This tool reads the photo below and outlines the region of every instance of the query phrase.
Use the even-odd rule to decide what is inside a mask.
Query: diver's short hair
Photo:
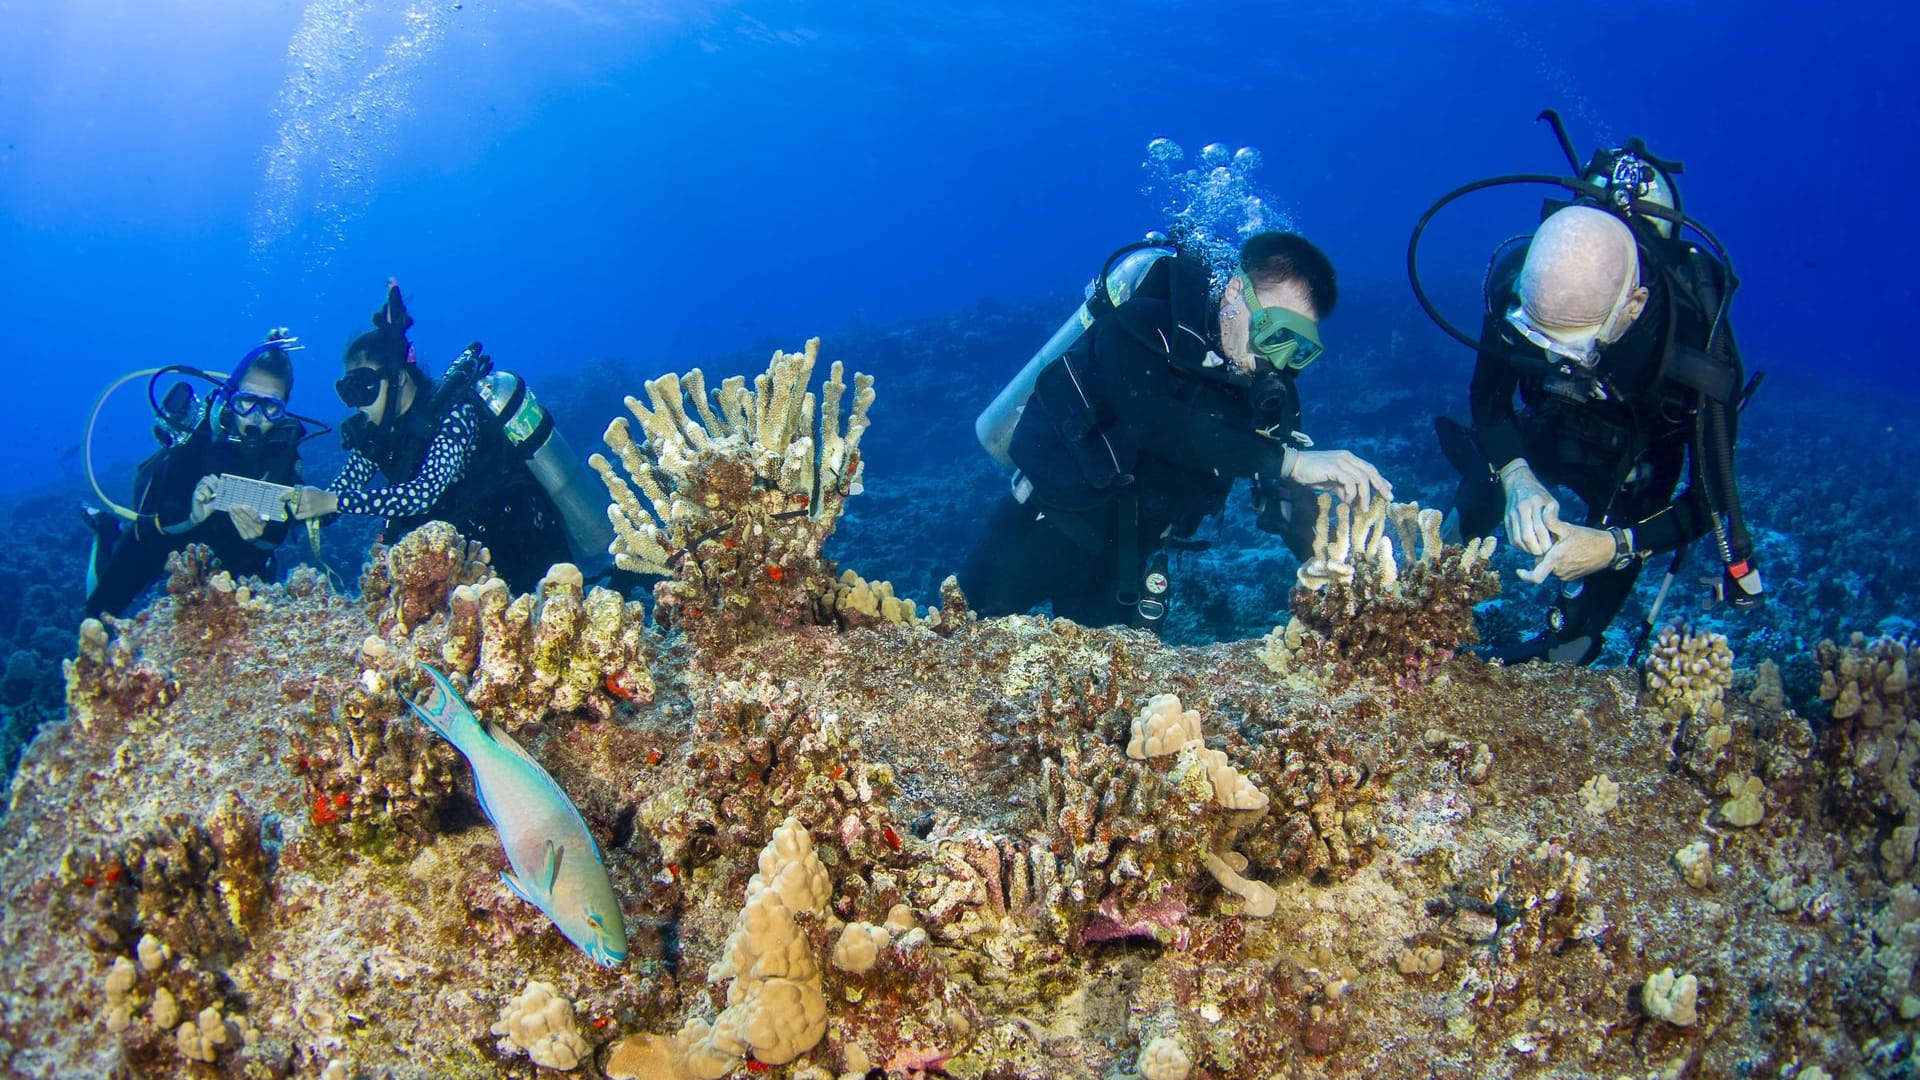
[[[1248,238],[1240,250],[1240,266],[1257,287],[1298,281],[1305,287],[1318,319],[1324,319],[1332,313],[1339,296],[1333,265],[1325,252],[1295,232],[1259,232]]]
[[[236,387],[250,374],[260,374],[274,380],[285,388],[286,393],[290,395],[294,384],[293,364],[290,354],[281,348],[269,348],[252,355],[231,375],[231,382]]]

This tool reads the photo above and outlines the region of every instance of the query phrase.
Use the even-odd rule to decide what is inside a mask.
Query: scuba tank
[[[506,438],[559,509],[576,564],[591,577],[610,563],[609,549],[614,540],[604,489],[590,476],[579,458],[523,379],[510,372],[496,371],[474,379],[473,387]],[[469,351],[478,354],[478,343]]]
[[[1154,231],[1143,240],[1122,247],[1110,256],[1098,276],[1085,287],[1085,301],[1071,314],[975,420],[976,437],[991,457],[1005,469],[1016,469],[1009,452],[1012,435],[1041,371],[1072,347],[1099,316],[1127,301],[1152,267],[1161,259],[1178,253],[1166,235]]]

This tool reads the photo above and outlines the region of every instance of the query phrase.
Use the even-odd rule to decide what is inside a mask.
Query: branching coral
[[[1497,541],[1476,539],[1463,548],[1444,545],[1440,536],[1440,513],[1410,504],[1375,501],[1356,515],[1348,503],[1334,504],[1330,495],[1321,495],[1312,558],[1300,568],[1292,600],[1293,620],[1269,634],[1260,656],[1269,667],[1283,675],[1310,668],[1337,685],[1361,676],[1395,683],[1422,682],[1461,647],[1478,642],[1472,607],[1499,592],[1498,577],[1487,567]]]
[[[150,726],[179,695],[179,687],[170,674],[140,655],[121,623],[119,632],[111,633],[101,621],[87,618],[80,626],[77,655],[63,664],[67,687],[67,701],[73,717],[83,732],[99,730],[103,737],[115,737],[128,729],[138,731]]]
[[[261,816],[230,791],[203,823],[182,814],[169,815],[160,825],[119,845],[87,852],[69,852],[62,862],[74,919],[91,947],[100,952],[122,952],[151,935],[156,944],[142,947],[143,955],[161,947],[217,967],[250,948],[251,936],[263,926],[269,907],[271,866],[263,843]]]
[[[1646,686],[1656,705],[1671,722],[1678,723],[1692,719],[1717,725],[1725,716],[1724,693],[1731,686],[1733,657],[1726,636],[1715,633],[1695,633],[1685,627],[1670,627],[1660,634],[1649,651],[1646,669]]]
[[[1820,699],[1831,704],[1832,723],[1825,730],[1827,751],[1835,771],[1834,783],[1854,812],[1869,814],[1890,831],[1880,848],[1883,875],[1889,882],[1904,879],[1916,864],[1916,846],[1920,844],[1920,792],[1915,789],[1920,776],[1920,697],[1910,690],[1910,669],[1914,658],[1910,643],[1884,637],[1869,644],[1863,635],[1855,634],[1845,648],[1824,640],[1815,651],[1821,670]]]
[[[669,578],[655,589],[661,617],[685,628],[700,644],[725,648],[764,628],[817,621],[820,599],[835,588],[834,571],[820,553],[849,496],[859,491],[862,468],[859,447],[874,397],[871,377],[856,374],[843,425],[842,402],[848,391],[840,362],[835,362],[818,399],[807,389],[818,354],[818,338],[799,354],[777,353],[750,390],[741,376],[729,377],[710,397],[701,371],[648,381],[649,405],[629,396],[626,403],[642,430],[637,440],[626,418],[613,420],[604,437],[625,475],[600,453],[589,459],[610,491],[616,539],[611,550],[621,568]]]
[[[453,792],[458,752],[406,715],[387,674],[398,661],[382,639],[370,636],[361,653],[369,668],[361,681],[345,684],[328,676],[314,679],[304,714],[296,721],[289,764],[304,783],[307,814],[316,834],[361,845],[400,843],[404,854],[439,834],[438,812]]]
[[[174,637],[185,653],[217,651],[221,643],[242,632],[250,616],[266,611],[267,604],[254,592],[258,582],[239,583],[227,571],[219,569],[210,549],[198,543],[168,554],[166,591],[175,600]]]
[[[583,594],[583,575],[571,563],[552,566],[536,592],[514,598],[499,577],[452,590],[447,631],[441,657],[453,671],[473,676],[468,701],[511,730],[551,712],[585,711],[595,720],[607,720],[621,701],[648,703],[654,696],[650,640],[643,603],[624,601],[619,593],[599,586]]]

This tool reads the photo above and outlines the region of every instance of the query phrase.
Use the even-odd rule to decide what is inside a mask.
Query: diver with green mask
[[[980,417],[975,430],[995,460],[1014,469],[1011,490],[994,511],[959,577],[970,603],[984,616],[1020,613],[1049,601],[1055,614],[1089,625],[1127,624],[1157,630],[1170,603],[1167,551],[1204,547],[1193,535],[1205,519],[1223,510],[1237,480],[1250,480],[1260,528],[1281,536],[1298,558],[1310,555],[1315,493],[1325,490],[1361,505],[1392,494],[1376,468],[1347,451],[1315,450],[1300,429],[1299,373],[1324,353],[1319,326],[1338,300],[1333,266],[1321,250],[1297,234],[1265,231],[1242,244],[1237,267],[1217,292],[1210,266],[1157,236],[1115,252],[1089,290],[1089,300]]]

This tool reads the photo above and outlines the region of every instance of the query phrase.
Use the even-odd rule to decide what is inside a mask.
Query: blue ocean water
[[[412,335],[430,369],[480,338],[498,362],[548,386],[617,360],[632,381],[604,387],[606,408],[564,418],[578,443],[592,438],[641,378],[728,357],[748,359],[823,334],[829,355],[882,375],[873,506],[951,512],[949,550],[918,549],[902,587],[924,595],[964,556],[967,520],[986,512],[995,480],[969,434],[972,415],[1038,344],[1106,254],[1205,192],[1213,142],[1232,167],[1231,204],[1307,233],[1331,254],[1347,300],[1325,328],[1330,354],[1304,382],[1310,430],[1366,448],[1424,500],[1444,498],[1427,419],[1462,410],[1471,357],[1419,315],[1405,277],[1408,231],[1430,203],[1455,186],[1497,173],[1566,171],[1540,109],[1561,110],[1580,154],[1636,135],[1685,166],[1686,206],[1727,242],[1743,281],[1733,315],[1750,367],[1773,373],[1743,442],[1746,459],[1778,468],[1742,482],[1777,501],[1749,511],[1770,537],[1787,535],[1788,512],[1829,516],[1837,538],[1856,535],[1847,513],[1885,520],[1920,512],[1911,489],[1890,490],[1857,446],[1906,462],[1919,446],[1904,406],[1919,390],[1906,315],[1917,300],[1903,254],[1920,235],[1911,196],[1918,95],[1905,64],[1920,18],[1904,5],[1837,6],[1814,20],[1789,3],[1535,4],[1435,0],[1289,5],[1116,2],[939,4],[420,0],[0,2],[0,334],[13,406],[0,430],[0,490],[78,500],[77,448],[93,396],[123,371],[171,362],[225,369],[273,325],[303,336],[296,409],[333,421],[339,354],[397,276],[419,323]],[[1456,203],[1426,235],[1421,271],[1440,306],[1470,328],[1488,251],[1537,220],[1541,190],[1500,190]],[[137,386],[105,408],[94,448],[112,495],[152,444]],[[1835,551],[1802,532],[1784,547],[1797,574],[1863,598],[1878,581],[1888,616],[1909,586],[1822,561]],[[882,449],[975,485],[886,490]],[[868,510],[866,541],[884,555],[902,551],[899,518]],[[330,476],[330,440],[309,454],[311,480]]]
[[[1562,109],[1581,149],[1634,134],[1685,163],[1688,205],[1728,241],[1746,283],[1737,312],[1742,337],[1766,364],[1914,391],[1902,322],[1874,314],[1912,309],[1915,286],[1887,252],[1920,235],[1902,180],[1912,174],[1916,95],[1901,58],[1920,20],[1904,5],[1843,5],[1810,22],[1795,5],[1430,2],[1209,6],[1155,2],[1016,4],[482,2],[337,0],[265,4],[0,3],[0,319],[16,411],[0,435],[8,486],[54,476],[96,390],[115,372],[161,361],[228,364],[270,324],[290,324],[312,344],[298,405],[323,417],[340,411],[327,392],[337,354],[396,274],[414,297],[423,353],[444,361],[474,336],[533,375],[602,355],[679,367],[724,350],[1073,289],[1110,247],[1162,222],[1141,192],[1146,143],[1254,145],[1265,158],[1259,179],[1294,223],[1333,254],[1347,286],[1410,304],[1402,264],[1409,227],[1428,203],[1455,184],[1497,172],[1558,170],[1560,157],[1536,112]],[[1464,304],[1491,243],[1525,227],[1529,197],[1489,195],[1449,216],[1428,248],[1439,290]],[[1334,324],[1335,349],[1364,340],[1367,326]],[[145,449],[136,424],[123,452]]]

